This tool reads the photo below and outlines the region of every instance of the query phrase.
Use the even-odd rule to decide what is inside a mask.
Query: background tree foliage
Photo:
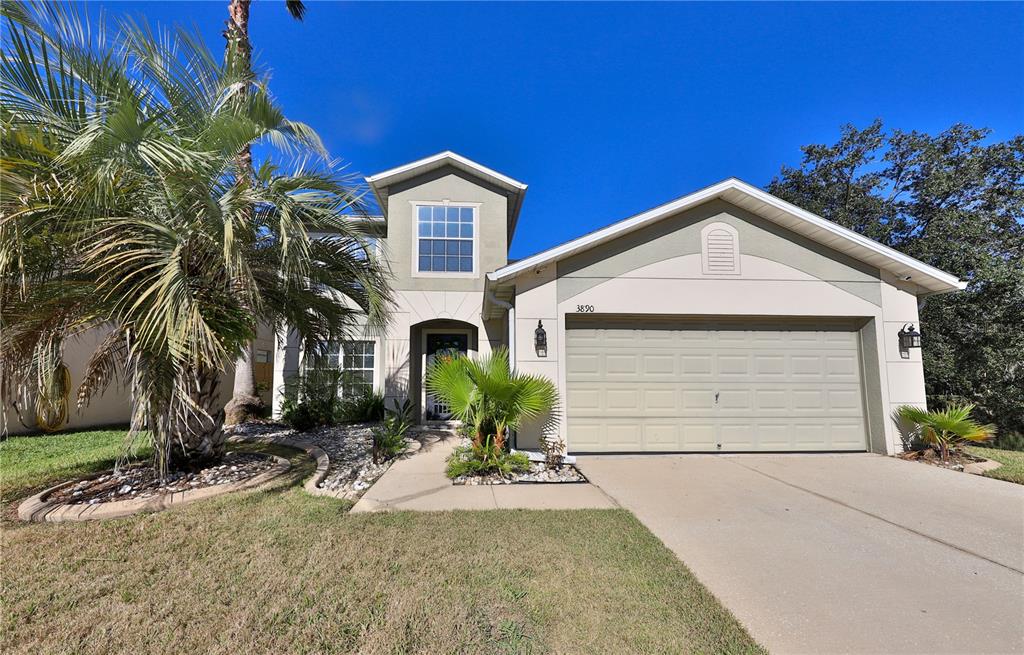
[[[804,159],[798,168],[784,167],[767,188],[774,195],[960,277],[970,283],[966,291],[923,297],[919,307],[925,341],[923,351],[929,405],[940,408],[955,402],[974,402],[982,419],[999,426],[1001,445],[1023,447],[1019,433],[1024,432],[1024,189],[1024,135],[1002,142],[989,141],[990,130],[957,124],[936,135],[885,129],[879,120],[862,129],[846,125],[837,144],[803,146]]]

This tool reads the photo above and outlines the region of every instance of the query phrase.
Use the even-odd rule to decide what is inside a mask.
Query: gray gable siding
[[[788,230],[725,201],[714,200],[563,260],[557,264],[559,303],[603,282],[648,265],[679,256],[701,253],[701,230],[710,223],[723,222],[735,228],[738,233],[740,254],[756,256],[780,263],[827,282],[876,305],[881,306],[880,275],[878,270],[862,262]]]
[[[507,198],[503,192],[480,180],[475,179],[451,167],[447,167],[393,186],[388,197],[388,223],[386,245],[386,256],[391,266],[394,289],[399,290],[426,291],[483,291],[485,274],[507,264]],[[446,200],[455,203],[480,203],[478,234],[475,245],[478,249],[478,270],[473,278],[440,276],[418,277],[413,276],[413,238],[415,225],[412,202],[441,202]]]

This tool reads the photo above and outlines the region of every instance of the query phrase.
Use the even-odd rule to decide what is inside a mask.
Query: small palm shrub
[[[546,377],[511,371],[507,348],[499,348],[476,360],[465,355],[437,359],[427,372],[425,382],[428,392],[444,401],[451,409],[453,416],[473,428],[473,440],[476,445],[482,445],[491,437],[498,449],[503,449],[509,433],[524,422],[549,414],[559,401],[555,385]],[[493,434],[489,429],[493,425]]]
[[[470,427],[471,447],[458,449],[449,460],[448,477],[497,472],[503,474],[530,469],[526,455],[506,453],[507,435],[524,422],[551,414],[558,401],[557,389],[547,377],[524,374],[511,370],[507,349],[500,348],[485,356],[475,360],[464,355],[436,360],[426,374],[425,385],[429,393],[443,400],[450,408],[454,417]]]
[[[914,428],[913,436],[921,442],[938,450],[943,460],[948,460],[950,450],[969,442],[977,443],[987,441],[995,437],[996,427],[990,424],[980,424],[969,417],[974,408],[974,404],[953,404],[943,410],[930,411],[917,407],[906,405],[899,407],[894,414],[894,418],[897,422],[902,421],[911,424]]]
[[[447,476],[452,479],[464,476],[480,476],[495,473],[505,476],[518,472],[525,472],[529,470],[530,464],[528,457],[522,453],[510,453],[498,448],[494,442],[489,440],[485,443],[457,447],[448,460],[446,471]]]
[[[382,461],[396,457],[404,453],[407,448],[405,437],[414,424],[414,414],[412,402],[408,398],[402,403],[397,405],[392,409],[387,409],[381,425],[376,427],[372,431],[372,455],[374,463],[378,465]]]

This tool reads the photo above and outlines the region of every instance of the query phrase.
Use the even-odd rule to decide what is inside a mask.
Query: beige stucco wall
[[[382,355],[383,390],[389,404],[410,397],[419,410],[425,397],[421,382],[426,363],[425,340],[427,332],[464,332],[469,335],[469,355],[487,354],[505,342],[506,327],[504,321],[484,321],[481,317],[483,291],[397,291],[398,310],[393,316],[386,335],[378,347]]]
[[[79,410],[76,405],[78,389],[82,381],[87,363],[93,353],[110,332],[110,328],[96,328],[65,342],[64,360],[70,371],[72,383],[69,407],[69,418],[63,430],[72,430],[114,425],[125,425],[130,421],[131,409],[128,389],[117,382],[111,384],[103,394],[94,396],[88,405]],[[20,434],[36,432],[34,424],[34,409],[30,408],[25,414],[30,427],[26,428],[12,411],[5,408],[5,421],[10,434]],[[232,366],[221,377],[217,407],[221,408],[231,398],[234,370]],[[261,328],[256,341],[257,348],[271,351],[275,345],[269,328]],[[262,395],[267,401],[271,396],[267,393]]]
[[[387,235],[384,247],[386,258],[391,266],[394,289],[401,291],[484,291],[484,274],[507,264],[507,199],[505,194],[452,168],[448,167],[392,187],[387,202]],[[477,247],[477,269],[472,276],[465,277],[448,274],[422,275],[414,272],[414,232],[416,228],[413,206],[416,202],[447,202],[457,204],[462,203],[478,205],[476,249]]]
[[[898,450],[899,437],[888,416],[898,403],[924,401],[923,371],[919,351],[911,351],[907,360],[898,352],[896,331],[906,322],[917,322],[916,288],[898,282],[861,263],[795,235],[728,203],[713,201],[635,233],[540,270],[525,273],[516,278],[517,365],[520,370],[546,375],[556,382],[562,399],[566,394],[564,335],[567,317],[577,316],[584,305],[598,315],[760,316],[765,317],[840,317],[861,319],[862,356],[872,359],[864,364],[871,450],[890,453]],[[702,228],[718,221],[734,228],[739,236],[740,273],[723,277],[703,274],[700,237]],[[537,358],[532,342],[537,320],[543,320],[549,338],[548,357]],[[541,433],[536,426],[520,430],[518,446],[526,448],[536,447]],[[565,437],[565,417],[559,408],[560,433]]]
[[[381,255],[391,269],[395,304],[390,323],[382,334],[365,332],[358,338],[375,340],[375,379],[377,390],[383,392],[388,407],[409,397],[421,412],[424,396],[421,381],[425,365],[424,340],[428,332],[467,332],[471,354],[485,354],[506,341],[507,327],[505,320],[482,321],[485,274],[507,264],[507,196],[500,190],[448,167],[390,187],[387,202],[387,234],[379,243]],[[416,202],[466,204],[477,206],[476,269],[472,275],[424,274],[414,273],[414,232],[416,225],[413,209]],[[301,348],[295,335],[278,335],[275,374],[275,415],[280,415],[281,390],[286,380],[298,372],[302,356]]]

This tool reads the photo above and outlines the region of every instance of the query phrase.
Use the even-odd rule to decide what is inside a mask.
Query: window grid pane
[[[417,253],[418,270],[422,272],[473,272],[473,207],[433,206],[418,206],[416,212],[418,224],[417,233],[420,238]]]
[[[348,396],[372,389],[374,364],[375,346],[374,341],[350,341],[343,344],[344,381],[341,391],[343,396]]]

